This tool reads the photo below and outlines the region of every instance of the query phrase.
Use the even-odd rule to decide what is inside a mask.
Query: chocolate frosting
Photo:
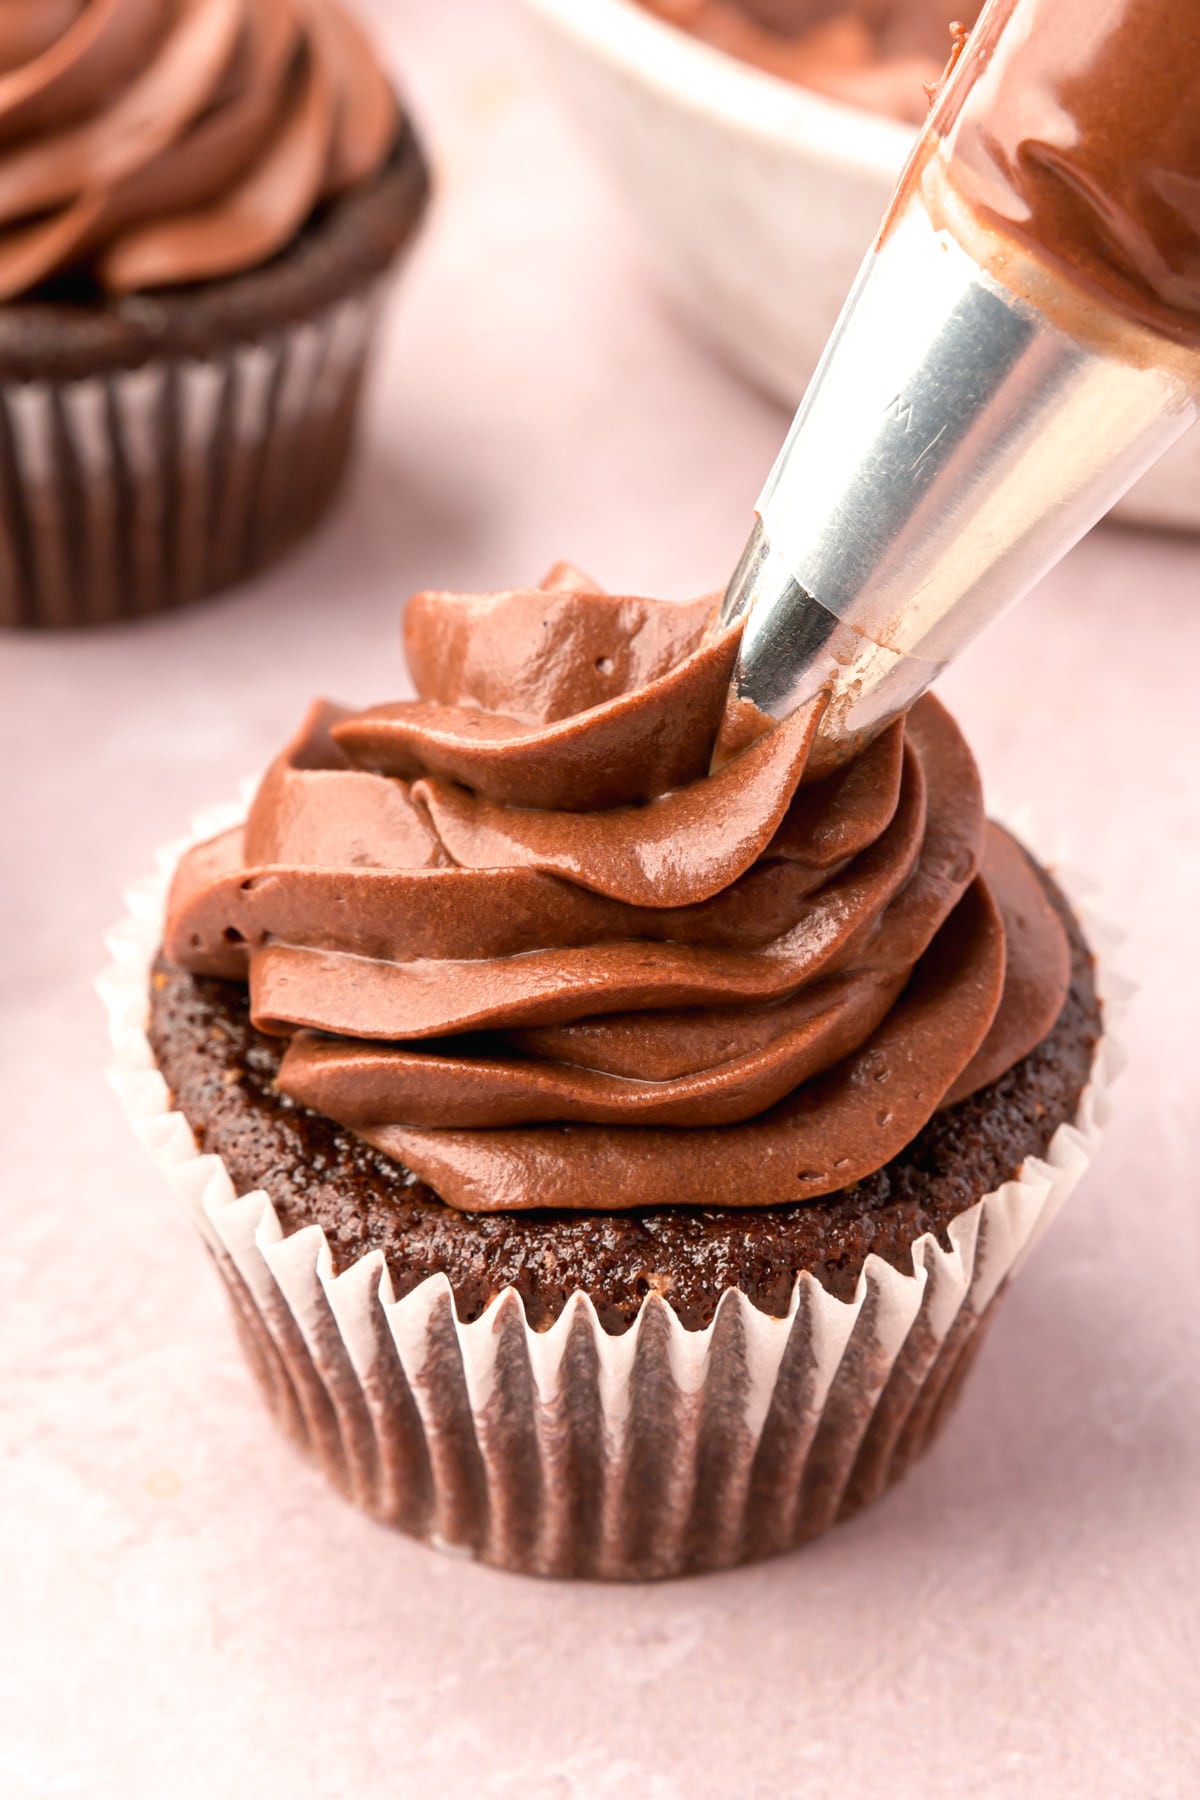
[[[1067,938],[1022,850],[984,818],[978,773],[956,726],[930,696],[834,775],[804,779],[817,712],[799,714],[709,772],[738,633],[717,627],[715,599],[685,605],[606,595],[564,565],[538,590],[483,596],[420,595],[409,604],[405,636],[419,698],[356,712],[319,701],[262,783],[244,826],[191,850],[178,869],[170,900],[165,952],[192,972],[248,981],[254,1024],[289,1039],[278,1086],[404,1163],[454,1206],[466,1210],[770,1204],[837,1190],[886,1163],[938,1109],[994,1079],[1042,1038],[1058,1016],[1069,981]]]
[[[1190,348],[1200,344],[1200,8],[1189,0],[1001,0],[983,16],[929,124],[941,150],[933,167],[998,234],[1054,266],[1135,322]]]
[[[949,0],[766,0],[642,0],[651,10],[704,40],[767,71],[835,99],[919,124],[927,112],[927,87],[936,82],[949,52],[951,19],[973,22],[982,0],[954,7]]]
[[[385,163],[397,131],[397,108],[389,84],[359,28],[336,0],[8,0],[0,9],[0,299],[12,299],[67,273],[83,273],[111,294],[219,278],[262,264],[287,245],[322,203],[368,178]]]

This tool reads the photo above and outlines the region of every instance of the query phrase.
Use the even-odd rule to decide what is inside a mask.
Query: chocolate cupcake
[[[19,0],[0,16],[0,624],[71,627],[154,612],[226,586],[262,568],[306,533],[332,500],[346,465],[366,358],[387,277],[415,230],[428,194],[426,170],[414,134],[360,29],[338,0]]]
[[[792,1546],[878,1495],[929,1442],[979,1343],[995,1297],[1081,1171],[1096,1121],[1101,1017],[1091,954],[1072,909],[1047,871],[985,816],[975,763],[951,718],[930,696],[835,774],[805,780],[816,715],[800,713],[713,772],[710,764],[738,634],[717,628],[713,599],[685,605],[609,597],[563,567],[540,590],[487,596],[419,595],[409,606],[405,634],[419,699],[355,712],[318,702],[239,820],[182,855],[165,912],[144,906],[111,984],[127,1100],[192,1201],[228,1286],[246,1346],[280,1420],[360,1503],[392,1524],[509,1567],[559,1574],[649,1576],[714,1567]]]

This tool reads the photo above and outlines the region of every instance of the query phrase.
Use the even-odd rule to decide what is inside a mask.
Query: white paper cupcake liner
[[[311,318],[206,358],[164,357],[142,367],[79,380],[0,381],[0,625],[73,627],[156,612],[228,586],[262,568],[309,530],[334,497],[347,462],[363,374],[389,277]]]
[[[128,914],[107,938],[114,962],[101,979],[116,1054],[111,1078],[135,1132],[188,1206],[226,1283],[241,1340],[278,1423],[352,1500],[376,1517],[436,1546],[516,1571],[563,1576],[645,1579],[718,1568],[792,1548],[878,1497],[931,1442],[976,1352],[999,1294],[1085,1172],[1108,1113],[1107,1088],[1117,1066],[1111,1015],[1128,990],[1110,973],[1102,988],[1107,1024],[1075,1122],[1058,1127],[1044,1156],[950,1222],[948,1250],[927,1234],[913,1245],[911,1273],[869,1255],[852,1301],[834,1299],[810,1273],[799,1275],[786,1318],[767,1317],[735,1289],[725,1292],[707,1329],[686,1330],[667,1301],[652,1293],[626,1334],[608,1335],[587,1296],[575,1294],[549,1330],[531,1330],[516,1291],[506,1288],[475,1322],[459,1321],[446,1277],[431,1276],[398,1301],[381,1253],[373,1251],[336,1277],[326,1235],[315,1225],[285,1237],[265,1192],[238,1197],[222,1160],[200,1153],[155,1064],[146,1033],[149,968],[160,942],[169,875],[185,845],[237,823],[245,808],[231,806],[198,818],[194,836],[160,853],[158,875],[128,892]],[[1104,951],[1112,936],[1080,907],[1091,946]]]

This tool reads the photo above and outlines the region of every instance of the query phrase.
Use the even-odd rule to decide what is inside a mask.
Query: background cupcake
[[[386,275],[411,237],[425,203],[428,179],[416,140],[371,49],[339,0],[18,0],[0,18],[0,621],[8,625],[69,626],[153,612],[225,586],[264,566],[308,531],[333,497],[347,462],[364,365]]]
[[[1101,1019],[1090,952],[1068,902],[1012,837],[986,822],[977,770],[957,727],[930,696],[834,775],[804,780],[815,716],[799,714],[709,774],[738,632],[715,629],[713,599],[685,605],[608,597],[563,567],[539,590],[490,596],[419,595],[407,612],[408,655],[420,698],[356,712],[319,702],[260,785],[247,818],[189,850],[175,872],[165,922],[153,904],[122,940],[112,988],[125,1098],[191,1201],[228,1286],[240,1332],[278,1418],[351,1497],[388,1522],[526,1572],[635,1577],[718,1567],[795,1546],[879,1495],[932,1440],[1011,1272],[1082,1172],[1096,1123]]]

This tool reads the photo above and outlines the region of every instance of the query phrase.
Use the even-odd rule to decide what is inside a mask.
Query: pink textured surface
[[[398,691],[398,608],[413,587],[519,584],[565,553],[613,587],[684,595],[718,583],[734,558],[784,420],[712,361],[657,302],[610,195],[541,86],[505,6],[376,1],[374,12],[427,120],[441,172],[441,206],[392,319],[359,476],[349,501],[316,543],[259,586],[180,618],[94,637],[0,644],[0,725],[5,755],[2,1050],[5,1130],[0,1522],[0,1795],[113,1797],[548,1796],[684,1795],[1182,1797],[1200,1788],[1198,1640],[1200,1441],[1194,933],[1200,897],[1195,669],[1200,665],[1200,545],[1106,530],[1090,540],[945,682],[1000,810],[1031,799],[1131,932],[1123,959],[1141,990],[1124,1032],[1133,1058],[1101,1162],[1010,1295],[947,1436],[900,1490],[867,1516],[781,1564],[657,1589],[571,1588],[525,1582],[440,1558],[357,1517],[269,1429],[191,1228],[133,1142],[103,1081],[104,1023],[88,988],[121,888],[199,805],[225,796],[278,746],[315,690],[362,702]]]

